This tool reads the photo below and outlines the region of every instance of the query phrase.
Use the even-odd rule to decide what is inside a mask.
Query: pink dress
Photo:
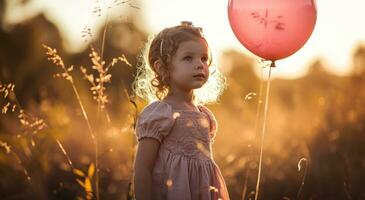
[[[200,111],[180,110],[173,110],[171,105],[163,101],[155,101],[146,106],[141,113],[137,121],[136,134],[138,141],[146,137],[153,138],[159,141],[160,145],[153,172],[153,185],[154,199],[159,200],[229,200],[229,196],[224,179],[219,168],[213,159],[211,149],[211,144],[213,143],[217,128],[217,122],[212,112],[206,107],[202,105],[197,106]]]

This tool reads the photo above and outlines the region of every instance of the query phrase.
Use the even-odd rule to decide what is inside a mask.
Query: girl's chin
[[[194,82],[188,85],[186,85],[182,88],[188,89],[192,89],[191,90],[195,89],[199,89],[199,88],[203,87],[203,85],[207,82],[203,81],[194,81]]]
[[[203,81],[202,83],[196,84],[194,85],[192,89],[197,89],[201,88],[204,84]]]

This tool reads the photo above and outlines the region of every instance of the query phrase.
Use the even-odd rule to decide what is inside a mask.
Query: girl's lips
[[[199,74],[194,76],[193,77],[205,78],[204,74]]]
[[[202,76],[194,76],[194,78],[198,79],[203,80],[206,78]]]

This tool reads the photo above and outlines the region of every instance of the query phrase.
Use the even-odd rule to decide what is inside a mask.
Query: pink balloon
[[[273,61],[285,58],[293,54],[301,48],[306,42],[308,40],[314,29],[317,17],[317,8],[315,0],[229,0],[228,9],[228,16],[231,27],[235,35],[242,44],[249,50],[256,55],[262,58]]]

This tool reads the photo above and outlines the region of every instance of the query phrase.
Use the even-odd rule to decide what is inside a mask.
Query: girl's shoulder
[[[159,101],[153,101],[146,106],[144,107],[139,115],[139,119],[144,120],[142,119],[156,118],[163,117],[167,117],[171,116],[172,112],[172,111],[171,107],[166,104],[162,103]]]
[[[201,110],[205,113],[211,118],[215,120],[214,114],[213,113],[209,108],[204,105],[198,105],[198,106],[200,109]]]
[[[147,105],[141,112],[138,117],[136,125],[136,134],[139,142],[143,138],[147,137],[151,137],[157,139],[160,143],[164,137],[168,135],[170,131],[173,126],[175,121],[173,117],[171,108],[167,105],[159,102],[158,100]]]
[[[210,133],[214,136],[218,128],[217,120],[216,119],[212,111],[207,107],[203,105],[198,105],[199,108],[207,115],[210,122]]]
[[[210,119],[211,123],[216,123],[216,119],[213,113],[209,108],[202,104],[198,104],[197,106],[199,111],[174,109],[169,103],[163,101],[157,100],[152,102],[145,107],[140,114],[139,118],[147,119],[162,118],[169,118],[174,119],[180,117],[189,117],[198,116],[202,114],[204,114]]]

